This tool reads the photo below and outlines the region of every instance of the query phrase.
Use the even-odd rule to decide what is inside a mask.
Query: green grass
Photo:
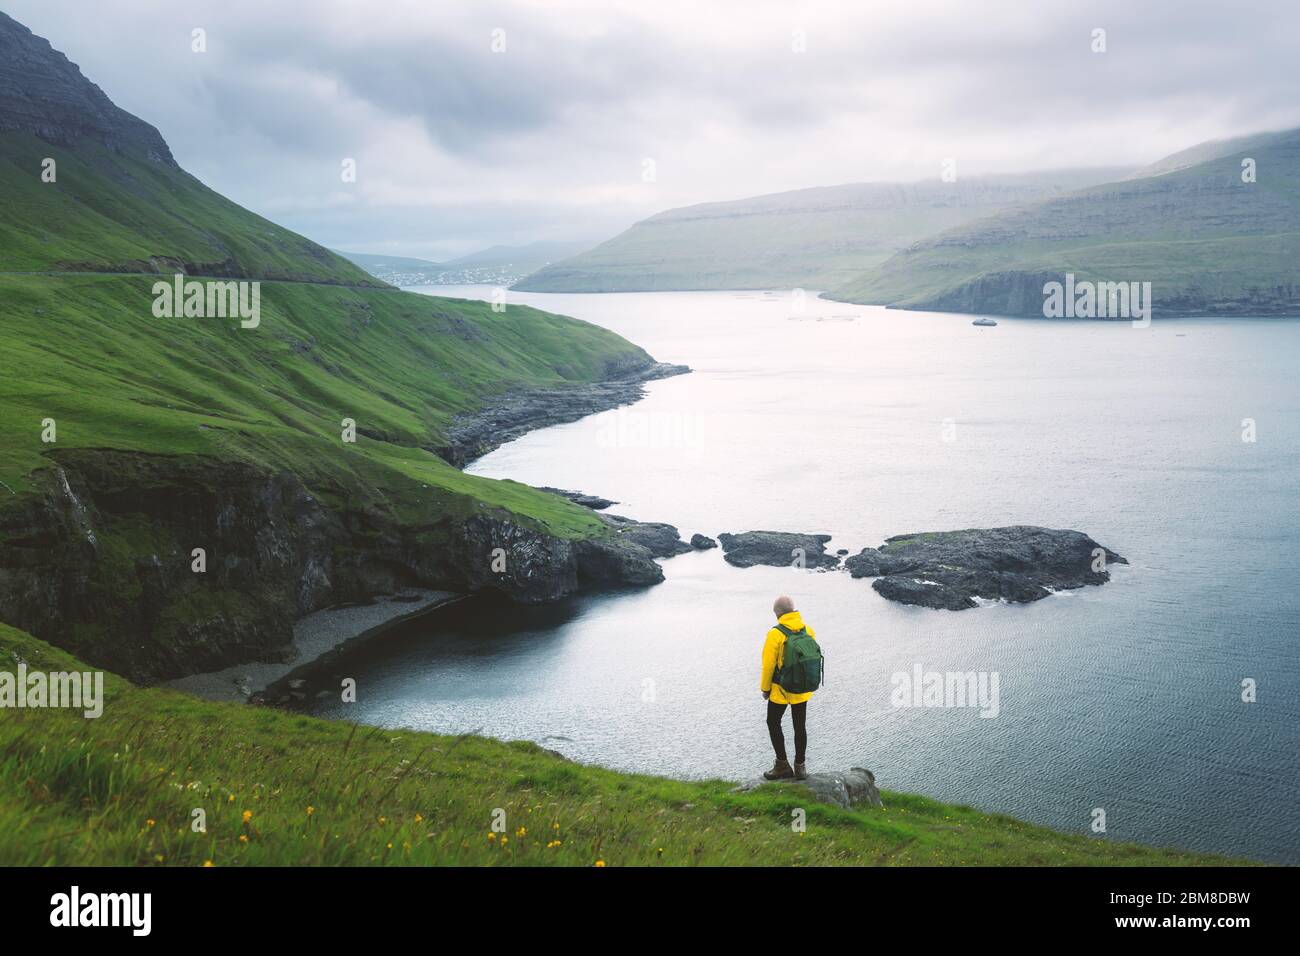
[[[396,529],[422,555],[437,554],[464,519],[485,514],[566,540],[608,533],[592,511],[520,484],[466,475],[440,458],[456,416],[477,411],[508,390],[590,383],[651,361],[641,348],[598,326],[518,305],[496,313],[485,303],[420,296],[385,286],[333,253],[235,205],[173,166],[85,141],[65,149],[10,130],[0,139],[0,465],[1,569],[50,565],[48,593],[29,583],[3,592],[9,617],[85,657],[142,678],[150,672],[132,655],[172,669],[192,664],[193,635],[205,627],[261,636],[239,645],[241,655],[265,654],[274,634],[286,633],[293,591],[265,575],[263,591],[210,582],[147,592],[139,569],[191,547],[177,538],[177,513],[161,521],[137,497],[142,493],[177,502],[228,500],[228,491],[288,473],[345,523],[356,553]],[[193,276],[234,276],[261,281],[260,326],[245,330],[236,318],[155,318],[153,286],[179,269]],[[62,491],[55,467],[77,476],[99,475],[89,493],[95,527],[66,522],[64,506],[81,507]],[[94,555],[72,569],[59,556],[77,555],[94,534]],[[57,182],[41,182],[41,160],[57,159]],[[112,508],[94,508],[95,497],[111,483]],[[343,420],[355,421],[357,442],[342,441]],[[43,422],[53,419],[58,440],[46,443]],[[350,595],[363,585],[350,578],[338,586]]]
[[[175,456],[205,455],[298,474],[309,486],[346,486],[377,497],[391,490],[397,503],[424,484],[545,521],[552,531],[574,537],[599,526],[588,511],[522,486],[469,476],[446,464],[431,451],[445,442],[447,426],[455,414],[472,411],[506,388],[588,382],[603,377],[609,363],[645,356],[638,348],[597,326],[515,305],[497,314],[485,303],[440,299],[388,290],[272,282],[263,286],[261,326],[242,330],[234,319],[157,319],[151,313],[151,276],[0,276],[5,318],[0,335],[8,366],[0,384],[0,479],[18,492],[29,484],[32,471],[50,464],[50,454],[77,448],[109,448]],[[340,438],[343,418],[357,421],[358,442],[345,445]],[[57,443],[41,442],[41,421],[55,419]]]
[[[176,167],[86,141],[64,148],[13,130],[0,137],[0,342],[0,478],[17,496],[32,488],[32,473],[52,465],[52,456],[71,449],[109,449],[240,461],[269,471],[290,470],[325,497],[340,488],[361,502],[377,502],[421,523],[482,504],[506,509],[560,536],[585,536],[600,526],[587,511],[521,485],[465,476],[432,453],[446,442],[448,423],[510,388],[552,386],[601,380],[613,366],[650,358],[627,340],[591,324],[516,305],[496,314],[487,304],[405,294],[383,285],[343,258],[230,202]],[[242,330],[235,320],[154,318],[152,284],[179,264],[195,275],[232,275],[263,279],[260,328]],[[359,440],[351,446],[339,440],[343,418],[355,419]],[[57,182],[41,182],[43,158],[57,160]],[[41,421],[56,420],[57,443],[41,442]],[[0,508],[13,504],[0,486]]]
[[[448,865],[663,866],[686,865],[1209,865],[1231,860],[1056,832],[1007,817],[900,793],[883,792],[885,808],[850,812],[810,802],[802,790],[786,784],[738,794],[727,781],[682,782],[565,762],[532,744],[356,726],[243,705],[205,702],[175,692],[140,688],[110,674],[103,717],[89,720],[68,709],[6,710],[0,720],[0,864],[7,865]],[[74,658],[22,632],[0,625],[0,670],[13,670],[21,658],[33,670],[85,670]],[[505,810],[506,832],[489,837],[495,809]],[[795,809],[806,810],[806,834],[791,829]],[[196,807],[206,813],[206,833],[191,829]]]
[[[186,264],[190,273],[290,279],[347,284],[382,285],[358,267],[330,251],[231,202],[179,168],[82,141],[74,147],[55,146],[27,133],[7,131],[0,138],[0,184],[5,200],[0,206],[0,272],[81,271],[170,272],[175,261]],[[45,157],[56,161],[56,180],[51,183],[40,179]]]

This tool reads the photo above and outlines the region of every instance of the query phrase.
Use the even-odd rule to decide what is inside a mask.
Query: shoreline
[[[372,602],[338,605],[313,612],[295,621],[292,639],[287,649],[287,659],[279,662],[254,661],[165,681],[155,686],[184,692],[207,700],[248,702],[302,669],[312,667],[344,651],[366,643],[397,626],[467,597],[463,593],[426,589],[411,589],[393,594],[377,596]]]
[[[267,702],[265,695],[274,694],[277,701],[286,702],[296,689],[288,685],[301,672],[312,670],[403,623],[470,596],[464,593],[424,588],[412,588],[391,595],[377,595],[370,602],[337,605],[308,614],[294,622],[293,635],[281,662],[251,661],[164,681],[157,685],[212,701]],[[546,388],[512,393],[474,414],[462,417],[453,427],[450,445],[435,452],[459,469],[524,434],[638,401],[645,396],[644,383],[692,371],[686,366],[654,362],[631,376],[565,388]]]
[[[507,393],[475,412],[457,417],[449,427],[446,446],[429,449],[454,466],[462,469],[505,444],[538,429],[574,422],[591,415],[637,402],[645,397],[645,383],[692,372],[688,366],[655,361],[630,375],[597,382],[517,390]]]

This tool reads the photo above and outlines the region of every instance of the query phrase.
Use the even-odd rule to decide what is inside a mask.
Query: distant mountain
[[[410,285],[437,284],[438,280],[447,270],[444,265],[436,262],[415,258],[359,253],[353,253],[336,250],[337,254],[347,259],[378,279],[393,285]]]
[[[597,244],[594,240],[575,241],[539,241],[519,246],[497,245],[457,259],[451,260],[446,264],[448,268],[478,268],[505,267],[519,270],[522,276],[551,264],[586,251]]]
[[[1294,130],[1253,134],[1227,139],[1207,141],[1164,157],[1156,162],[1136,170],[1127,178],[1139,179],[1184,169],[1228,156],[1247,156],[1255,149],[1276,143],[1292,135]]]
[[[558,260],[589,249],[595,243],[591,241],[540,241],[520,246],[496,245],[444,263],[414,258],[358,253],[338,253],[384,281],[398,286],[433,285],[493,284],[508,286],[532,272]]]
[[[672,209],[648,218],[593,249],[543,268],[514,285],[526,291],[588,292],[797,287],[823,289],[841,285],[918,239],[992,212],[1124,176],[1126,169],[1110,168],[962,178],[949,184],[938,179],[907,184],[873,183],[821,187]]]
[[[1043,315],[1044,285],[1072,273],[1078,281],[1150,282],[1155,315],[1234,314],[1300,314],[1300,129],[1203,144],[1172,155],[1123,180],[1087,188],[976,220],[920,241],[854,279],[828,292],[827,298],[916,309],[1033,316]],[[1256,182],[1243,182],[1243,160],[1254,160]]]
[[[374,269],[393,270],[423,270],[433,272],[440,272],[446,268],[443,264],[427,260],[416,258],[358,253],[352,253],[336,250],[338,254],[369,271]]]

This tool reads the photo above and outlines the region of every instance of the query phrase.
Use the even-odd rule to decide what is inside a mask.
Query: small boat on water
[[[998,323],[990,317],[980,317],[972,322],[972,325],[984,327],[996,326]]]

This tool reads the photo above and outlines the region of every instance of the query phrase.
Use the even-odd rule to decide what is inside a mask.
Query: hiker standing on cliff
[[[762,654],[760,689],[767,704],[767,724],[776,759],[773,768],[762,775],[769,780],[793,778],[806,780],[806,717],[807,703],[824,679],[824,659],[812,629],[806,626],[790,597],[783,595],[776,599],[773,608],[778,623],[767,633]],[[781,724],[786,705],[790,706],[794,728],[795,760],[793,769],[789,763]]]

